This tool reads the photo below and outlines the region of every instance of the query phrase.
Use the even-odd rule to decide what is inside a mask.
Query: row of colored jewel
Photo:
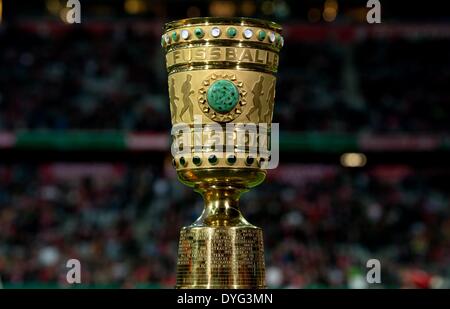
[[[164,43],[168,45],[171,41],[175,42],[179,41],[180,36],[182,40],[188,40],[191,35],[188,29],[182,29],[179,34],[174,30],[170,35],[168,34],[163,35],[161,41],[161,45],[164,46]],[[284,38],[280,35],[278,35],[273,32],[269,32],[268,36],[265,30],[259,30],[257,36],[258,41],[263,41],[267,36],[270,43],[275,43],[281,47],[284,45]],[[236,37],[238,32],[236,28],[230,26],[226,31],[226,35],[228,38],[232,38]],[[217,27],[213,27],[210,32],[212,37],[217,38],[221,36],[221,29]],[[242,34],[245,39],[251,39],[254,34],[252,29],[246,28]],[[194,35],[199,39],[203,38],[205,34],[204,30],[200,28],[195,28]]]
[[[236,163],[237,159],[235,155],[229,155],[226,160],[227,164],[232,165]],[[212,165],[214,165],[218,163],[218,159],[216,155],[210,155],[208,158],[208,162]],[[192,162],[197,166],[200,166],[202,163],[201,157],[195,156],[192,158]],[[255,160],[254,159],[253,157],[249,156],[245,159],[245,164],[249,166],[253,164]],[[187,162],[185,158],[180,156],[179,163],[181,166],[185,167],[187,166]],[[177,167],[177,163],[174,158],[172,164],[176,167]],[[259,163],[260,166],[264,160],[263,158],[260,158]]]

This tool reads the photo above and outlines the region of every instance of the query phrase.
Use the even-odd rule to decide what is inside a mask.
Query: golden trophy
[[[261,138],[270,135],[275,93],[278,54],[284,42],[279,25],[271,22],[246,18],[192,18],[166,23],[160,44],[165,48],[172,125],[172,149],[173,161],[179,180],[201,194],[205,202],[205,207],[200,217],[191,225],[181,229],[177,265],[177,288],[265,288],[265,268],[262,230],[250,224],[243,216],[239,208],[240,195],[263,181],[266,175],[266,165],[271,162],[270,138]],[[248,128],[257,127],[256,133]]]

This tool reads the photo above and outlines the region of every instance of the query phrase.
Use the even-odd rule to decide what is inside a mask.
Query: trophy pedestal
[[[180,235],[177,269],[177,288],[214,288],[221,289],[225,288],[246,289],[265,288],[265,281],[263,241],[262,229],[249,225],[230,227],[189,226],[182,229]]]
[[[265,267],[262,229],[251,225],[243,216],[239,208],[239,199],[242,193],[247,191],[252,187],[262,182],[265,177],[265,172],[259,170],[229,169],[208,169],[210,170],[181,171],[177,174],[182,182],[191,186],[202,195],[205,202],[205,207],[201,215],[192,225],[181,229],[178,255],[176,288],[220,288],[247,289],[265,288]]]

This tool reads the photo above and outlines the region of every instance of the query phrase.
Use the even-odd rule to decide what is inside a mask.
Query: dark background
[[[283,25],[286,44],[280,55],[274,122],[281,123],[281,165],[270,173],[265,183],[246,194],[242,200],[243,212],[250,222],[264,229],[268,286],[287,288],[343,287],[348,288],[444,288],[450,286],[449,117],[450,107],[450,15],[441,2],[381,1],[382,23],[370,25],[366,21],[366,1],[289,1],[285,0],[201,1],[148,1],[144,0],[82,1],[82,25],[69,25],[63,20],[65,1],[11,1],[4,1],[0,26],[0,285],[4,287],[67,287],[65,262],[72,258],[80,259],[82,267],[82,287],[174,287],[178,230],[194,221],[203,208],[201,198],[178,182],[170,163],[170,120],[164,54],[159,45],[163,22],[193,16],[251,16],[275,21]],[[382,270],[382,284],[369,285],[366,281],[366,260],[380,259]],[[362,161],[355,167],[345,157],[352,152]]]

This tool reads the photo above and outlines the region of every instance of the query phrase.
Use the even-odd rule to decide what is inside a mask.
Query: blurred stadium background
[[[286,45],[281,55],[274,121],[281,124],[281,163],[278,169],[269,172],[267,182],[243,196],[242,207],[249,221],[264,229],[268,286],[284,288],[365,288],[366,260],[373,258],[380,259],[382,267],[382,284],[375,287],[398,288],[441,288],[450,286],[450,131],[450,16],[432,0],[415,7],[408,1],[382,1],[382,24],[366,24],[366,1],[316,0],[217,0],[211,1],[113,0],[82,1],[82,25],[65,25],[65,1],[11,1],[3,1],[0,29],[0,285],[7,288],[46,288],[67,287],[65,261],[74,257],[82,262],[82,287],[123,287],[166,288],[174,286],[177,243],[180,228],[193,222],[203,208],[201,198],[178,182],[170,163],[170,121],[164,56],[159,44],[163,22],[179,18],[199,16],[251,16],[277,21],[284,26]]]

